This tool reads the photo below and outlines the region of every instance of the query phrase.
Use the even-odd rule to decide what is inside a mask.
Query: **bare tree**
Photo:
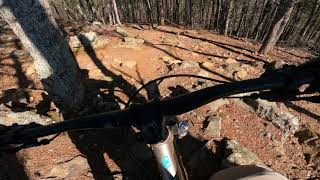
[[[268,53],[269,50],[274,46],[281,35],[287,23],[288,22],[293,9],[294,5],[296,2],[295,0],[281,0],[277,11],[270,28],[266,36],[260,49],[259,48],[259,53],[264,54]]]
[[[227,35],[230,22],[231,18],[231,14],[234,4],[233,5],[233,0],[229,0],[227,13],[226,15],[226,19],[224,29],[224,35]]]
[[[147,17],[149,21],[149,25],[150,29],[153,29],[153,14],[152,13],[150,0],[145,0],[145,4],[147,9]]]
[[[121,25],[121,23],[119,15],[117,6],[116,1],[117,0],[112,0],[114,10],[115,16],[115,17],[117,24]]]
[[[84,94],[84,89],[81,81],[80,70],[73,55],[68,46],[66,39],[64,39],[51,13],[48,2],[45,0],[0,0],[0,13],[8,23],[14,32],[21,41],[24,47],[27,49],[34,60],[35,69],[39,79],[40,79],[46,89],[60,108],[66,111],[71,110],[78,107],[82,102]]]
[[[158,0],[159,4],[159,13],[160,25],[164,25],[165,18],[164,17],[164,11],[163,0]]]

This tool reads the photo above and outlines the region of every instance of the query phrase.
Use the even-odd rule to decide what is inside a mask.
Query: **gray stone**
[[[209,77],[210,76],[209,72],[201,69],[197,74],[198,76]]]
[[[214,65],[214,64],[209,62],[205,62],[201,65],[204,67],[209,69],[213,67]]]
[[[51,170],[46,177],[47,178],[64,179],[68,179],[75,178],[84,173],[85,175],[89,170],[90,168],[86,159],[87,158],[85,158],[81,156],[78,156],[73,159],[69,161],[60,163],[55,165],[54,166]]]
[[[126,31],[120,27],[116,27],[116,30],[115,31],[125,37],[129,36],[128,35],[127,31]]]
[[[230,64],[226,64],[222,65],[222,67],[225,71],[230,73],[231,74],[232,74],[240,68],[240,64],[238,63],[232,63]]]
[[[229,58],[225,61],[227,64],[231,64],[238,63],[235,59],[231,58]]]
[[[73,49],[80,48],[81,47],[81,43],[78,37],[79,36],[71,36],[69,40],[69,46]]]
[[[181,63],[180,68],[186,68],[199,67],[199,63],[192,61],[182,61],[182,65]]]
[[[96,37],[92,44],[92,47],[95,48],[102,48],[108,45],[109,44],[109,40],[107,36],[100,36]]]
[[[236,141],[234,140],[227,140],[226,145],[226,152],[227,156],[226,157],[223,161],[223,165],[227,167],[230,167],[242,165],[264,165],[262,161],[258,158],[256,154]]]
[[[230,103],[229,100],[225,99],[218,99],[214,101],[212,101],[212,102],[208,104],[210,108],[210,113],[216,113],[219,108],[225,105]]]
[[[240,68],[233,73],[234,77],[235,78],[241,80],[246,79],[248,75],[247,71],[243,68]]]
[[[9,112],[1,115],[0,118],[0,124],[8,126],[10,126],[15,123],[22,125],[28,124],[32,122],[43,125],[49,124],[49,123],[53,121],[50,118],[42,116],[31,111],[27,111],[23,112]]]
[[[177,60],[172,58],[173,57],[165,56],[161,58],[163,59],[162,60],[166,63],[170,65],[175,64],[180,64],[183,62],[181,60]]]
[[[143,44],[144,42],[144,40],[140,38],[131,37],[127,36],[129,37],[124,37],[124,42],[129,45],[134,45]]]
[[[216,138],[220,138],[221,124],[221,120],[222,120],[219,116],[215,115],[211,115],[213,116],[209,116],[207,120],[208,121],[208,125],[205,130],[205,133],[208,135],[212,136]]]
[[[268,101],[259,99],[255,100],[252,100],[246,99],[243,101],[252,107],[254,112],[260,117],[266,119],[270,121],[276,126],[281,129],[283,133],[283,137],[285,140],[287,136],[296,132],[299,128],[300,123],[298,118],[294,116],[287,112],[285,112],[281,110],[277,107],[275,103],[268,102]]]

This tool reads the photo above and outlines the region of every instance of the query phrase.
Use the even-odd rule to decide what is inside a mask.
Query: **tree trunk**
[[[236,36],[239,36],[240,30],[243,23],[245,14],[246,14],[246,8],[247,10],[246,5],[244,2],[242,7],[240,21],[238,27],[236,31]]]
[[[194,25],[194,21],[193,6],[193,0],[189,0],[189,24],[191,27],[192,29]]]
[[[112,0],[113,6],[115,17],[117,24],[121,25],[121,23],[119,15],[117,6],[116,1],[117,0]]]
[[[310,15],[309,15],[307,20],[300,33],[300,37],[303,38],[306,34],[312,24],[313,21],[315,17],[317,12],[318,12],[320,3],[320,0],[316,0],[316,1],[313,7]]]
[[[231,18],[231,14],[233,7],[233,0],[229,0],[228,8],[226,18],[224,29],[224,35],[227,35],[228,34],[228,30]]]
[[[37,1],[31,0],[2,0],[0,3],[0,12],[25,47],[33,58],[36,72],[43,85],[60,109],[64,111],[70,111],[78,107],[82,102],[84,95],[84,88],[81,82],[80,69],[75,59],[68,46],[66,39],[64,39],[51,13],[48,1],[44,0]]]
[[[221,0],[217,0],[217,7],[215,8],[217,8],[215,17],[216,19],[216,23],[215,27],[218,33],[220,32],[220,18],[221,4]]]
[[[180,24],[180,12],[179,14],[180,10],[180,0],[176,0],[175,3],[176,1],[175,6],[175,13],[174,11],[175,16],[175,20],[176,24]]]
[[[151,29],[153,29],[153,19],[151,7],[150,0],[145,0],[145,2],[147,10],[147,16],[149,23],[150,30]]]
[[[163,0],[158,0],[159,4],[159,13],[160,25],[164,25],[165,24],[164,11]]]
[[[283,0],[279,6],[279,7],[273,20],[271,27],[268,32],[266,36],[260,49],[259,48],[259,53],[264,54],[268,53],[268,52],[276,43],[283,31],[286,25],[289,20],[291,14],[295,3],[295,0]]]

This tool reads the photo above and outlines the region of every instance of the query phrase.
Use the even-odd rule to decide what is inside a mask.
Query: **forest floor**
[[[99,25],[72,24],[67,22],[64,26],[65,33],[70,37],[85,32],[95,32],[93,43],[95,51],[92,47],[79,47],[75,44],[73,49],[78,63],[83,72],[84,81],[88,90],[86,101],[87,105],[78,115],[83,115],[108,111],[123,108],[128,96],[147,82],[158,77],[170,74],[196,74],[226,81],[234,81],[259,77],[264,71],[267,64],[274,61],[297,65],[308,61],[312,55],[307,52],[299,49],[276,47],[266,56],[260,56],[255,53],[259,48],[260,44],[244,39],[219,35],[211,32],[198,30],[188,30],[180,27],[164,26],[159,27],[155,30],[149,30],[147,26],[139,25],[125,25],[121,27],[122,33],[114,27]],[[299,118],[301,131],[307,129],[313,136],[309,142],[302,141],[300,136],[296,134],[290,136],[280,145],[281,131],[269,121],[260,118],[237,103],[231,100],[217,109],[209,104],[188,113],[178,116],[178,120],[187,120],[191,123],[189,135],[179,141],[178,146],[181,151],[181,156],[191,179],[207,179],[215,172],[222,168],[221,162],[220,145],[223,139],[233,139],[256,154],[263,164],[291,179],[320,178],[320,124],[320,107],[316,104],[303,101],[291,103],[276,103],[283,111],[287,111]],[[66,133],[59,136],[49,145],[21,150],[15,155],[5,155],[0,158],[0,179],[157,179],[157,167],[148,147],[140,143],[129,133],[124,130],[112,130]],[[3,114],[9,111],[30,111],[47,115],[56,121],[60,118],[58,110],[49,102],[35,73],[31,57],[21,45],[19,41],[4,23],[2,25],[0,40],[1,44],[0,51],[0,109]],[[163,97],[169,97],[203,88],[210,85],[219,84],[214,82],[200,81],[195,78],[186,78],[180,77],[166,80],[161,83],[160,90]],[[214,114],[222,118],[220,135],[214,138],[207,130],[208,118]],[[122,34],[128,34],[130,38],[124,38]],[[310,154],[310,148],[316,151]],[[144,90],[141,97],[146,97]]]

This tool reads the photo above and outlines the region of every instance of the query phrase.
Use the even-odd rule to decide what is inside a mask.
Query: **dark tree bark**
[[[175,9],[174,13],[175,15],[174,14],[176,24],[180,24],[180,0],[175,0]]]
[[[75,59],[68,46],[66,39],[64,39],[51,13],[48,2],[45,0],[0,0],[0,12],[25,47],[33,58],[36,72],[43,85],[52,97],[57,105],[64,111],[68,111],[77,108],[82,102],[84,94],[84,89],[81,82],[80,69]]]
[[[294,5],[296,2],[295,0],[282,0],[277,11],[272,23],[271,27],[268,32],[266,36],[260,49],[259,48],[259,53],[264,54],[268,53],[268,52],[276,43],[283,31],[287,23],[288,22],[293,9]]]
[[[245,3],[243,3],[241,13],[240,21],[237,28],[236,32],[236,36],[239,36],[240,30],[243,23],[244,19],[247,9],[247,7]]]
[[[231,13],[234,5],[233,0],[229,0],[229,2],[227,8],[228,8],[227,11],[225,23],[224,30],[224,35],[227,35],[228,33],[229,26],[231,18]]]
[[[215,27],[217,30],[217,32],[220,32],[220,18],[221,4],[221,0],[216,0],[217,2],[216,10],[215,21],[216,22]]]
[[[158,0],[159,6],[159,13],[160,25],[164,25],[165,24],[164,11],[163,0]]]
[[[192,29],[194,25],[194,21],[193,6],[193,0],[189,0],[189,24],[191,27]]]
[[[150,30],[151,29],[153,29],[153,16],[151,8],[150,0],[145,0],[145,2],[147,10],[147,16],[149,23]]]

